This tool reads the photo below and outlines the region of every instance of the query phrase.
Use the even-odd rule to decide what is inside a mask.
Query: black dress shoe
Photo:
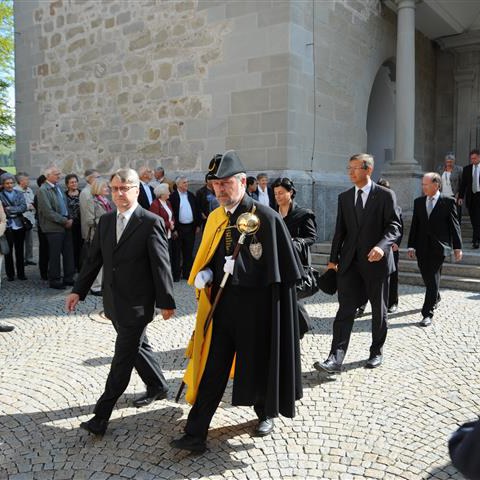
[[[23,281],[27,280],[27,277],[23,275],[24,276],[19,276],[17,277],[18,279]]]
[[[427,327],[431,325],[432,323],[432,318],[430,317],[424,317],[420,323],[419,322],[419,326],[423,327]]]
[[[80,427],[88,432],[98,436],[102,436],[105,434],[108,424],[108,420],[100,418],[101,417],[94,416],[89,421],[80,423]]]
[[[359,318],[363,316],[366,306],[367,305],[363,305],[359,307],[358,307],[355,313],[355,318]]]
[[[14,330],[14,326],[2,324],[0,324],[0,332],[9,332],[13,330]]]
[[[102,296],[102,292],[101,290],[97,291],[91,289],[90,292],[91,295],[96,296]]]
[[[337,374],[341,373],[341,364],[337,363],[333,357],[329,357],[326,361],[322,362],[317,362],[313,365],[316,370],[320,371],[324,371],[331,374]]]
[[[64,290],[66,288],[64,284],[59,282],[53,282],[49,284],[49,287],[55,289],[60,290]]]
[[[162,390],[158,390],[160,391],[148,392],[148,391],[143,395],[137,399],[133,400],[133,405],[138,408],[140,408],[149,405],[155,401],[167,398],[168,391]]]
[[[399,305],[395,304],[391,306],[387,309],[388,313],[394,313],[398,311],[398,306]]]
[[[187,434],[184,434],[181,438],[171,441],[170,445],[174,448],[185,450],[194,453],[200,454],[206,452],[206,441],[202,438]]]
[[[263,419],[260,419],[257,426],[256,427],[254,432],[255,436],[257,436],[261,437],[266,436],[272,433],[274,429],[274,419],[272,418],[267,417]]]
[[[383,362],[383,356],[381,355],[374,355],[370,357],[365,365],[365,368],[373,369],[379,367]]]

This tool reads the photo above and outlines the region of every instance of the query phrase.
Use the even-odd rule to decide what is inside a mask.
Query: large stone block
[[[232,114],[237,114],[261,111],[265,111],[269,109],[269,88],[263,88],[261,89],[255,89],[238,92],[232,92],[231,97],[231,110]]]
[[[228,122],[228,127],[227,129],[228,135],[243,135],[255,133],[259,132],[260,124],[260,114],[248,114],[244,115],[236,115],[229,117]]]

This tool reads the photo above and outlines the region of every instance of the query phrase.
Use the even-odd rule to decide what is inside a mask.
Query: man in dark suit
[[[480,245],[480,185],[479,181],[480,171],[480,152],[477,148],[470,152],[470,165],[468,165],[463,168],[461,185],[458,197],[458,201],[459,205],[462,205],[464,201],[469,211],[469,214],[473,230],[472,242],[472,246],[474,249],[478,249]]]
[[[153,319],[156,306],[160,308],[164,319],[168,319],[173,315],[175,307],[167,241],[163,219],[145,210],[138,205],[139,177],[133,169],[122,169],[113,174],[110,183],[113,201],[118,209],[101,217],[88,255],[71,293],[66,300],[66,307],[69,312],[74,310],[78,302],[85,297],[103,264],[103,298],[105,315],[111,320],[117,332],[114,355],[104,392],[94,408],[95,416],[80,426],[91,433],[98,435],[104,435],[115,403],[127,387],[134,367],[148,388],[146,394],[133,402],[135,406],[140,407],[167,396],[167,384],[159,364],[146,337],[146,327]]]
[[[153,172],[148,166],[143,166],[138,169],[138,174],[140,181],[138,200],[139,205],[145,209],[149,210],[152,203],[155,199],[154,190],[149,184],[153,178]]]
[[[195,235],[199,230],[202,223],[195,196],[192,192],[188,191],[188,178],[181,176],[176,179],[177,189],[170,195],[169,199],[172,206],[175,223],[175,227],[172,236],[172,253],[173,263],[172,268],[174,280],[177,283],[181,277],[188,280],[193,261],[193,252],[195,240]]]
[[[392,246],[401,236],[401,225],[395,195],[392,191],[376,184],[371,180],[374,164],[373,156],[366,154],[358,154],[351,157],[347,169],[354,187],[339,195],[336,226],[328,268],[337,270],[337,278],[339,307],[333,325],[333,337],[330,353],[326,361],[314,363],[316,370],[339,373],[347,350],[357,308],[368,299],[372,306],[372,340],[369,359],[366,364],[366,368],[375,368],[381,365],[383,360],[382,350],[387,334],[388,278],[395,268]]]
[[[441,176],[433,171],[425,174],[422,180],[422,188],[425,195],[415,199],[412,221],[408,242],[408,255],[412,260],[416,255],[419,268],[426,287],[425,299],[422,309],[422,319],[420,326],[426,327],[432,324],[433,313],[439,298],[439,287],[441,270],[445,257],[451,253],[452,244],[456,261],[460,261],[462,257],[462,241],[456,206],[454,198],[440,193],[441,181]]]

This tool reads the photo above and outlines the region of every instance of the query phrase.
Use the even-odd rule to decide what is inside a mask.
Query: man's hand
[[[70,293],[67,297],[65,303],[66,310],[70,313],[70,312],[74,311],[76,306],[78,303],[80,299],[79,295],[75,293]]]
[[[415,259],[415,249],[409,248],[407,252],[407,255],[409,259]]]
[[[73,224],[73,219],[68,219],[64,225],[65,229],[71,229]]]
[[[168,320],[170,318],[174,315],[175,311],[174,309],[161,309],[161,313],[164,320]]]
[[[383,257],[385,253],[384,252],[380,247],[376,246],[372,248],[367,257],[369,262],[375,262],[380,261]]]
[[[461,206],[463,205],[463,200],[462,198],[458,198],[457,203],[460,207]]]
[[[336,271],[338,270],[338,264],[332,262],[328,262],[327,267],[327,269],[332,269]]]
[[[197,273],[196,278],[195,276],[194,284],[197,289],[202,289],[204,288],[213,281],[213,271],[209,268],[207,268]]]
[[[393,243],[392,246],[392,251],[396,252],[397,251],[399,250],[399,246],[395,243]]]
[[[235,262],[232,258],[231,254],[230,256],[225,256],[225,260],[224,269],[223,267],[224,272],[229,274],[232,275],[233,275]]]
[[[455,259],[457,262],[461,261],[462,257],[463,257],[463,253],[461,249],[454,249],[454,255]]]

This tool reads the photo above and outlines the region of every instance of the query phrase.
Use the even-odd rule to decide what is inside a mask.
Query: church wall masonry
[[[205,0],[162,1],[158,0],[16,0],[15,7],[17,63],[17,167],[37,176],[48,164],[57,163],[65,173],[94,166],[106,174],[122,166],[163,165],[171,177],[183,171],[199,185],[212,155],[230,148],[237,149],[249,172],[267,171],[271,176],[290,175],[297,182],[300,202],[316,211],[319,228],[319,239],[331,238],[335,217],[336,195],[349,185],[345,172],[346,159],[352,154],[367,149],[366,118],[371,89],[379,67],[395,55],[396,15],[376,0],[333,0],[329,2]],[[418,62],[429,59],[418,76],[419,88],[431,81],[435,65],[431,60],[432,53],[427,45],[419,50]],[[422,158],[429,156],[434,134],[420,129]],[[419,110],[416,121],[433,123],[430,98]]]

